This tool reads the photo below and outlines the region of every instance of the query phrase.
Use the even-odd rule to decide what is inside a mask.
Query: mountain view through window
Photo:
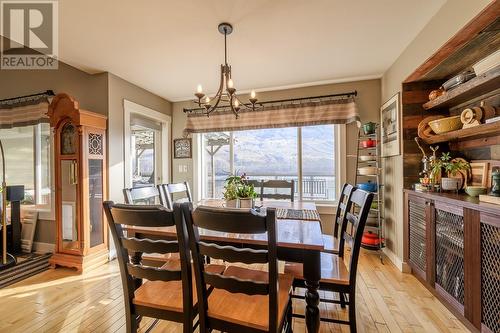
[[[224,181],[228,175],[235,173],[239,175],[245,173],[250,179],[263,180],[275,179],[284,180],[294,180],[296,183],[295,187],[297,198],[301,189],[302,200],[335,200],[335,125],[322,125],[297,128],[281,128],[203,134],[203,153],[204,197],[222,198]],[[300,159],[302,163],[302,172],[300,172]],[[298,143],[302,142],[301,148]]]

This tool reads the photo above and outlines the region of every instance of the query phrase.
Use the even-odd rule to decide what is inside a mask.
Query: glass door
[[[161,124],[150,119],[134,115],[131,119],[130,131],[131,135],[130,145],[131,181],[132,187],[136,188],[138,187],[153,186],[162,182],[162,151],[161,146],[162,128]]]

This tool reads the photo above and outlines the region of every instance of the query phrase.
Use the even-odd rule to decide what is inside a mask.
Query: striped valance
[[[185,134],[196,133],[257,129],[268,128],[293,127],[326,124],[345,124],[359,120],[356,104],[353,97],[342,99],[275,106],[267,106],[262,109],[254,111],[240,111],[238,120],[231,111],[217,111],[213,113],[208,118],[206,115],[193,113],[188,115]]]
[[[0,106],[0,128],[9,128],[32,125],[40,123],[48,123],[49,119],[47,115],[49,102],[44,101],[36,104],[7,108]]]

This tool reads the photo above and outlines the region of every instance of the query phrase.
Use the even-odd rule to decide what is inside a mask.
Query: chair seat
[[[339,246],[337,238],[333,237],[332,235],[324,234],[322,235],[324,246],[324,252],[335,254],[338,254],[338,250]]]
[[[321,253],[321,278],[320,283],[325,283],[341,285],[349,285],[349,273],[346,265],[343,260],[339,259],[338,255],[327,253]],[[291,263],[287,262],[285,265],[285,273],[291,274],[294,278],[300,280],[304,280],[303,273],[303,264],[299,263]]]
[[[208,299],[208,316],[217,319],[261,330],[268,330],[269,321],[268,317],[269,311],[269,300],[267,295],[247,295],[240,293],[231,293],[222,289],[214,289]],[[278,309],[278,323],[281,323],[285,316],[290,297],[293,280],[293,276],[286,274],[279,274]],[[241,279],[268,282],[268,273],[264,271],[254,270],[234,266],[230,266],[225,270],[224,275],[237,277]]]
[[[180,281],[145,281],[135,292],[133,303],[137,305],[160,309],[175,312],[183,312],[183,303],[182,282]],[[221,265],[206,265],[206,271],[208,272],[221,274],[225,271],[225,266]],[[197,296],[195,278],[192,279],[193,287],[193,305],[197,305]],[[162,268],[173,269],[180,269],[180,261],[179,263],[179,267],[175,267],[175,261],[171,261],[162,266]]]

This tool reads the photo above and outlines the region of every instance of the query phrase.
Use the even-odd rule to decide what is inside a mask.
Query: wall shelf
[[[433,144],[467,138],[468,139],[499,135],[500,131],[500,121],[492,123],[486,124],[482,124],[474,127],[452,131],[443,134],[437,135],[432,136],[422,140],[428,144]]]
[[[422,105],[425,110],[431,110],[441,108],[449,108],[470,100],[481,95],[486,91],[491,91],[500,87],[500,67],[491,70],[464,83],[433,100]]]

